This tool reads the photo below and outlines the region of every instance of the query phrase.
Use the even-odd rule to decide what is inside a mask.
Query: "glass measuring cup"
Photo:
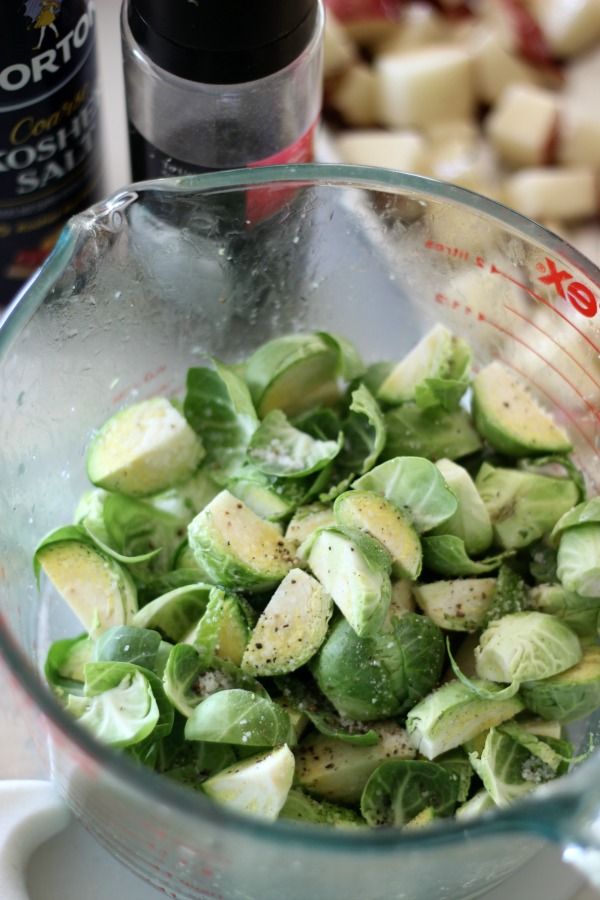
[[[557,237],[505,208],[460,189],[401,173],[344,166],[307,165],[215,174],[134,186],[73,220],[45,267],[11,310],[0,332],[0,433],[3,439],[0,478],[0,650],[51,776],[77,816],[117,858],[172,897],[332,899],[345,896],[454,900],[478,896],[532,857],[546,837],[568,847],[568,857],[595,876],[600,802],[600,759],[594,754],[568,776],[529,798],[467,826],[450,821],[417,834],[390,832],[347,833],[245,819],[139,769],[96,743],[61,710],[45,688],[40,673],[49,641],[81,630],[58,599],[38,593],[30,561],[39,536],[68,520],[86,484],[82,459],[91,433],[110,413],[132,401],[159,394],[181,395],[188,366],[199,364],[206,351],[231,363],[270,337],[294,330],[332,330],[355,342],[367,360],[400,358],[429,327],[440,321],[473,344],[477,367],[497,357],[522,378],[569,432],[591,492],[598,492],[600,477],[597,442],[600,378],[598,316],[600,271]],[[576,748],[584,749],[599,725],[595,716],[570,731]]]

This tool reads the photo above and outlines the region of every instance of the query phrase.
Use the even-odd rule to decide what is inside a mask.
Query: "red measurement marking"
[[[133,391],[138,390],[145,384],[151,383],[158,377],[167,371],[167,367],[166,364],[162,364],[154,370],[147,372],[143,375],[142,379],[129,385],[114,396],[112,402],[115,404],[121,402],[129,396]]]
[[[469,305],[457,300],[452,300],[441,292],[436,292],[434,299],[437,304],[447,306],[453,310],[462,309],[465,315],[475,315],[478,321],[484,321],[484,317],[483,314],[475,310]]]
[[[460,309],[467,315],[474,314],[479,322],[483,322],[507,335],[510,339],[520,344],[542,360],[545,366],[553,370],[561,379],[583,402],[594,417],[596,421],[600,421],[600,413],[565,376],[562,371],[552,364],[541,354],[511,331],[478,311],[474,311],[469,305],[449,298],[441,292],[437,292],[434,299],[438,304],[446,306],[453,310]],[[546,395],[551,405],[559,409],[566,419],[572,423],[575,430],[580,433],[584,441],[592,447],[595,456],[599,456],[598,448],[593,440],[589,438],[582,429],[580,422],[567,412],[563,407],[556,403],[555,399],[539,387],[540,392]],[[596,485],[596,478],[582,465],[580,466],[587,475],[589,481]],[[534,384],[536,384],[529,376],[519,372],[522,377]],[[518,371],[517,367],[506,361],[506,365]],[[524,315],[517,313],[523,319],[533,325]],[[508,307],[504,307],[511,312],[517,312]]]
[[[429,239],[425,243],[425,249],[432,249],[441,254],[447,255],[465,261],[469,260],[469,252],[456,246],[449,246],[439,242]]]
[[[180,884],[197,892],[201,893],[205,896],[214,898],[214,900],[223,900],[223,895],[220,893],[216,893],[205,888],[199,887],[197,883],[180,880]]]
[[[512,369],[516,372],[522,380],[527,381],[538,391],[546,397],[550,405],[559,409],[566,419],[572,423],[575,430],[577,430],[587,444],[592,448],[595,456],[599,457],[598,448],[595,442],[586,435],[581,429],[576,418],[571,415],[565,408],[558,404],[553,396],[527,373],[521,370],[510,361],[503,358],[499,357],[503,364]],[[583,464],[579,463],[580,466],[587,475],[590,481],[596,484],[596,479]]]
[[[584,365],[569,351],[550,334],[526,316],[517,310],[505,305],[505,309],[514,315],[522,319],[555,345],[559,349],[585,374],[596,388],[600,389],[600,383],[596,381]]]
[[[177,849],[189,853],[191,858],[190,862],[195,862],[194,858],[203,866],[210,865],[222,867],[231,867],[232,863],[231,859],[221,856],[213,849],[207,850],[200,848],[192,847],[183,844],[179,844]]]
[[[553,364],[542,354],[510,330],[487,318],[484,320],[493,327],[506,335],[536,356],[544,363],[544,365],[556,373],[561,379],[579,398],[595,417],[600,421],[600,411],[595,408],[572,382],[567,379],[560,369]],[[562,407],[557,408],[562,409]]]
[[[600,347],[597,345],[568,318],[563,313],[550,303],[541,295],[537,294],[531,287],[522,283],[505,272],[497,268],[494,263],[490,265],[490,274],[498,274],[517,286],[544,305],[558,316],[578,333],[596,352],[600,353]]]
[[[93,759],[86,754],[84,750],[75,745],[62,731],[49,720],[44,717],[43,722],[44,726],[54,746],[63,751],[65,756],[69,759],[74,766],[84,772],[89,779],[94,780],[98,779],[99,775],[97,766]]]

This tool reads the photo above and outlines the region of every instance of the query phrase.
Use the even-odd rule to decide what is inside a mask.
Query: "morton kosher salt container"
[[[101,152],[99,137],[94,5],[93,0],[24,0],[3,5],[0,35],[0,306],[7,305],[22,284],[44,261],[68,218],[102,197]]]

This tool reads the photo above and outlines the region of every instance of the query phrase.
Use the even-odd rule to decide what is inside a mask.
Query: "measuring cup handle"
[[[39,845],[67,826],[70,814],[54,788],[49,782],[37,780],[0,780],[0,886],[3,900],[29,900],[26,884],[26,871],[30,856]]]
[[[562,858],[564,862],[576,868],[593,888],[600,890],[600,802],[596,790],[588,790],[587,794],[579,790],[555,794],[551,797],[544,798],[542,788],[533,801],[526,809],[508,808],[501,821],[497,822],[498,831],[523,832],[537,835],[562,847]]]

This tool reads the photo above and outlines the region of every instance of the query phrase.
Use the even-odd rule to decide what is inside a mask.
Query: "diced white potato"
[[[594,221],[589,223],[577,223],[573,226],[568,231],[563,227],[559,230],[550,225],[547,226],[564,238],[597,265],[600,265],[600,243],[598,239],[598,228]]]
[[[340,134],[335,144],[340,158],[343,162],[358,165],[366,165],[387,167],[415,173],[428,174],[429,170],[428,164],[427,143],[423,135],[411,130],[386,131],[374,129],[363,129]]]
[[[482,138],[478,127],[474,121],[460,121],[435,124],[425,131],[429,142],[429,154],[430,172],[433,177],[489,195],[497,179],[497,175],[494,156]]]
[[[431,145],[433,151],[437,154],[453,157],[458,152],[462,154],[471,154],[480,141],[480,131],[474,120],[458,120],[432,123],[429,127],[423,129]]]
[[[380,122],[390,128],[421,128],[436,122],[473,117],[475,99],[470,58],[466,50],[462,47],[450,45],[440,45],[417,49],[399,54],[388,54],[377,56],[374,67],[378,82]]]
[[[476,0],[476,15],[479,23],[484,25],[487,30],[494,34],[500,45],[509,53],[517,53],[519,48],[519,40],[514,25],[514,19],[511,15],[509,5],[497,0]]]
[[[429,210],[424,217],[424,232],[428,235],[424,246],[430,253],[432,265],[439,265],[437,258],[442,257],[442,265],[452,271],[452,277],[443,293],[446,297],[449,305],[456,299],[476,313],[485,309],[485,304],[489,302],[489,297],[483,298],[488,280],[482,278],[481,269],[478,264],[478,259],[483,260],[487,266],[494,262],[501,262],[502,256],[498,243],[497,232],[476,217],[471,221],[466,221],[460,207],[448,205]],[[492,284],[490,291],[499,291],[500,287]]]
[[[507,202],[511,206],[534,220],[548,220],[553,219],[571,221],[594,215],[598,209],[597,194],[597,175],[592,167],[540,167],[521,170],[508,178],[505,184]]]
[[[358,50],[333,12],[328,7],[326,11],[323,38],[323,77],[327,79],[343,71],[358,58]]]
[[[549,219],[544,218],[539,221],[544,227],[556,234],[569,243],[573,243],[573,239],[572,228],[566,227],[564,221],[558,220],[553,218]],[[540,285],[541,291],[544,291],[544,286]],[[548,293],[550,296],[550,291]]]
[[[374,49],[376,55],[400,53],[409,50],[445,40],[448,35],[448,21],[441,16],[431,5],[423,3],[412,3],[406,6],[401,20],[394,31],[386,36]]]
[[[326,9],[333,12],[351,40],[364,47],[369,46],[374,42],[394,30],[396,26],[397,11],[392,3],[387,9],[385,4],[368,0],[326,0],[325,5]]]
[[[588,165],[600,167],[600,118],[588,115],[565,104],[561,112],[560,125],[557,144],[557,161],[563,165]]]
[[[600,38],[600,0],[528,0],[528,6],[536,19],[549,46],[555,55],[561,58],[570,58],[586,50]]]
[[[359,127],[369,126],[377,124],[377,86],[375,76],[371,67],[362,61],[351,65],[340,77],[332,87],[328,95],[328,100],[330,107],[336,110],[343,118],[347,125]]]
[[[469,52],[468,48],[473,39],[476,32],[478,31],[479,25],[475,18],[465,17],[457,17],[457,19],[449,19],[447,40],[453,43],[464,47]]]
[[[545,89],[529,85],[515,84],[507,87],[502,94],[497,105],[487,117],[485,123],[485,131],[494,148],[503,162],[513,167],[524,166],[539,166],[549,162],[550,154],[558,123],[559,101],[557,95]]]
[[[495,104],[505,89],[511,84],[524,84],[537,85],[541,83],[542,79],[538,70],[505,47],[497,32],[480,26],[472,33],[470,47],[472,58],[476,96],[483,104]]]

